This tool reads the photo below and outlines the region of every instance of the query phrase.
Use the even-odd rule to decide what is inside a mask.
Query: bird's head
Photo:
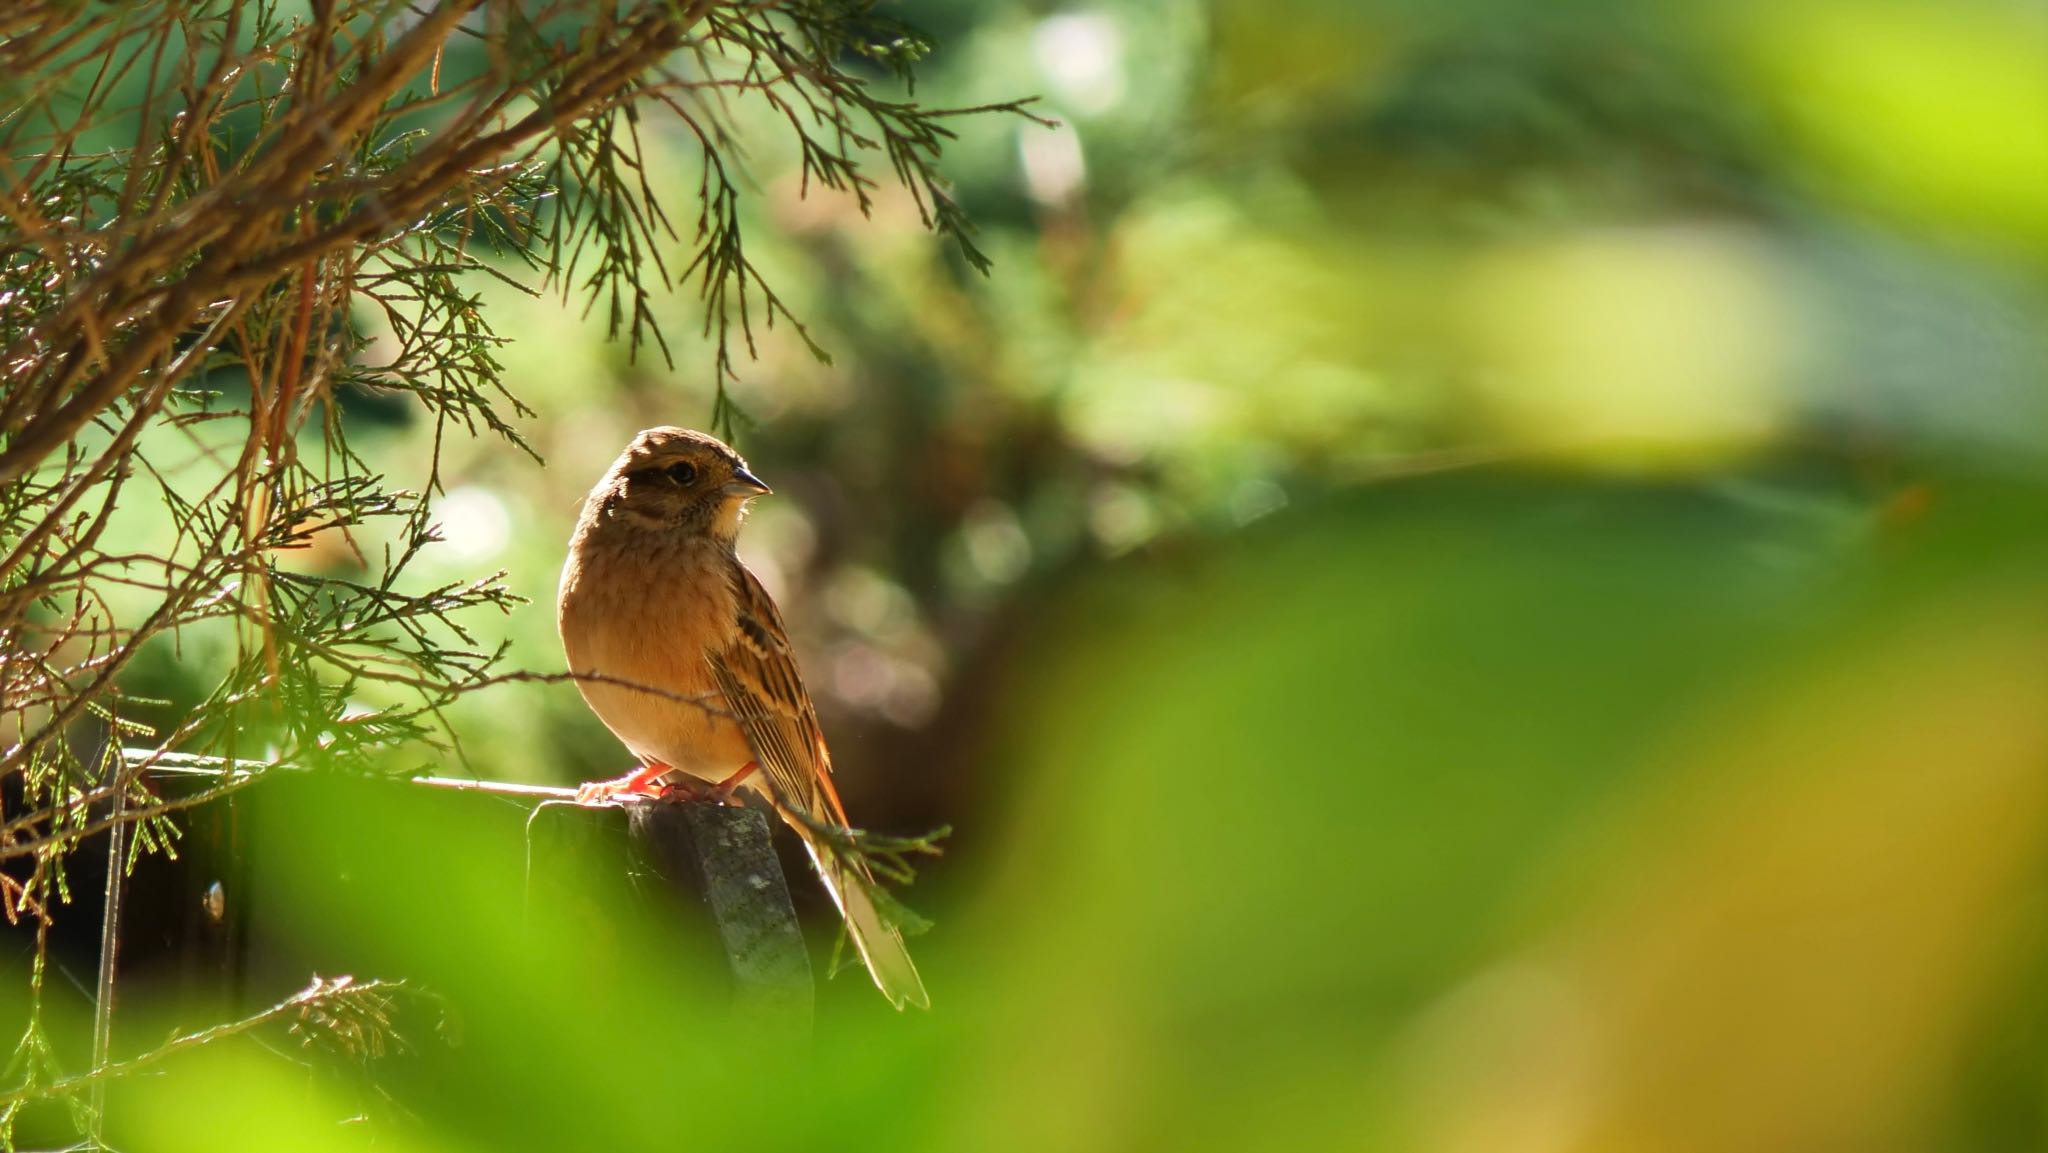
[[[605,512],[688,532],[703,532],[729,542],[736,536],[749,500],[773,491],[749,471],[743,458],[721,441],[705,433],[676,427],[658,427],[640,432],[616,461],[600,486]]]

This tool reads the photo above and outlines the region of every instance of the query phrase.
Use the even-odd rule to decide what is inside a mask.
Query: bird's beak
[[[772,494],[773,490],[767,484],[756,477],[743,467],[734,470],[732,478],[725,487],[725,491],[731,495],[749,497]]]

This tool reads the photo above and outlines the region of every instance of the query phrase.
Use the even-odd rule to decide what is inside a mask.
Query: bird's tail
[[[845,921],[849,936],[880,991],[900,1010],[907,1004],[928,1009],[929,997],[897,927],[884,918],[874,901],[875,880],[863,863],[847,858],[841,850],[799,821],[791,821]]]

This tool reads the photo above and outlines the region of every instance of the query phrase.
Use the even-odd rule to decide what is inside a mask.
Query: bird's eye
[[[680,462],[667,467],[665,471],[668,477],[680,486],[688,486],[694,483],[698,474],[695,466],[687,462]]]

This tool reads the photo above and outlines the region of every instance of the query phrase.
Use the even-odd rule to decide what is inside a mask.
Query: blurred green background
[[[893,1015],[856,972],[825,985],[814,1052],[765,1045],[725,1014],[716,980],[619,863],[617,819],[353,782],[272,781],[238,802],[249,854],[247,1010],[334,972],[411,980],[403,1053],[318,1060],[280,1038],[215,1045],[115,1094],[112,1139],[147,1148],[1401,1149],[1418,1151],[2024,1149],[2047,1142],[2048,563],[2042,274],[2048,262],[2048,17],[2017,1],[1677,5],[1103,0],[1086,6],[919,0],[887,7],[936,35],[919,97],[964,105],[1041,92],[1058,131],[995,116],[962,119],[946,162],[996,268],[983,279],[925,233],[906,197],[886,194],[873,215],[801,185],[768,111],[750,108],[751,248],[833,363],[778,328],[742,366],[740,448],[770,484],[741,545],[789,616],[856,821],[889,832],[956,829],[906,900],[938,923],[914,945],[935,1001],[929,1015]],[[543,467],[489,439],[444,442],[443,535],[418,579],[464,580],[502,567],[531,605],[470,626],[520,668],[559,670],[551,598],[579,497],[637,428],[709,421],[713,390],[694,299],[671,300],[677,367],[629,359],[574,308],[479,280]],[[494,687],[451,710],[467,772],[559,784],[624,771],[627,757],[565,684]],[[346,410],[355,445],[396,479],[416,470],[436,432],[408,408],[361,395]],[[122,1008],[133,1045],[211,1018],[144,967]],[[136,691],[189,701],[213,676],[202,643],[137,672]],[[791,881],[826,950],[830,909],[796,868]],[[667,137],[677,198],[695,186],[693,144]],[[342,573],[354,562],[338,541],[291,562]]]

